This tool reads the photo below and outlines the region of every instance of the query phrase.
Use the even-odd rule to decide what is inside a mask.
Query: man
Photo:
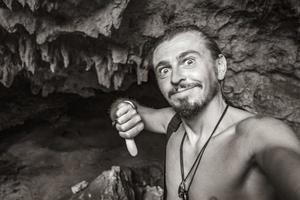
[[[300,144],[292,130],[282,122],[272,118],[257,116],[245,111],[227,105],[223,98],[220,83],[224,78],[227,67],[225,58],[221,53],[215,42],[197,28],[189,25],[189,27],[179,27],[166,33],[153,48],[152,55],[153,70],[156,76],[159,88],[171,107],[157,110],[145,107],[138,104],[134,105],[129,101],[119,103],[116,112],[116,127],[121,137],[131,140],[145,128],[158,133],[166,133],[170,121],[176,113],[181,122],[178,128],[174,130],[168,141],[166,148],[166,191],[167,199],[172,200],[181,199],[202,200],[229,200],[244,199],[267,200],[274,199],[276,195],[284,199],[300,199]]]

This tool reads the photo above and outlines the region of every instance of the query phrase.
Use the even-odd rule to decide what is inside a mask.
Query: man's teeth
[[[187,90],[193,88],[191,87],[186,87],[182,88],[178,88],[177,87],[176,92],[179,92]]]

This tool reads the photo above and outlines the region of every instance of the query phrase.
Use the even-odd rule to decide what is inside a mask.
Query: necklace
[[[182,180],[178,188],[178,197],[182,199],[183,200],[187,200],[190,198],[189,197],[188,193],[193,180],[196,173],[201,160],[204,152],[206,148],[214,133],[218,127],[223,118],[224,117],[229,106],[227,104],[226,107],[223,112],[213,130],[208,139],[198,154],[192,166],[185,177],[184,174],[183,152],[183,145],[185,137],[186,137],[187,133],[185,132],[181,142],[180,149],[180,162],[181,176]],[[191,178],[189,185],[188,186],[186,182],[192,171],[194,171]]]

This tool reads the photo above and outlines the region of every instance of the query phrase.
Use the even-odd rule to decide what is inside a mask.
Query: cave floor
[[[61,200],[68,199],[72,196],[71,187],[79,182],[85,180],[89,182],[93,180],[105,170],[109,169],[114,165],[129,167],[144,167],[148,165],[157,165],[162,167],[163,153],[163,136],[157,134],[145,133],[137,137],[136,141],[138,146],[139,152],[138,156],[134,158],[129,155],[126,149],[124,141],[118,136],[116,131],[112,128],[110,120],[105,117],[72,117],[62,116],[54,123],[35,123],[33,127],[21,128],[11,133],[7,133],[0,141],[0,200],[30,200],[34,199],[45,200]]]

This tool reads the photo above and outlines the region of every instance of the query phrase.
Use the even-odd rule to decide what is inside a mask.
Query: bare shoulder
[[[279,147],[287,148],[295,150],[300,152],[300,145],[299,140],[293,130],[287,124],[280,120],[270,117],[263,116],[259,115],[256,115],[245,119],[241,121],[237,124],[236,131],[239,135],[245,139],[244,142],[247,143],[247,146],[254,151],[261,151],[268,148]]]
[[[287,124],[280,120],[270,117],[259,115],[256,115],[249,117],[239,122],[236,129],[245,134],[251,134],[256,136],[260,135],[268,137],[272,136],[273,137],[286,137],[295,136],[294,132],[293,131]]]

